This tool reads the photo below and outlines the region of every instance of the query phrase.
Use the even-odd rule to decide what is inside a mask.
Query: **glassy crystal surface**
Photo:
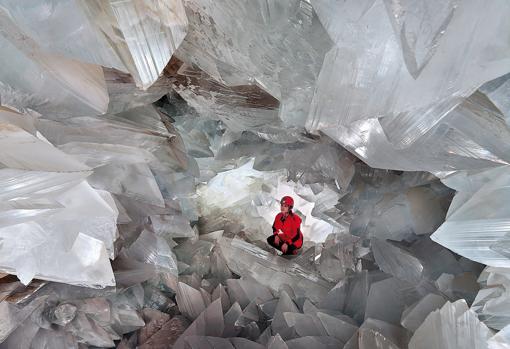
[[[507,172],[508,168],[506,166],[500,169],[496,168],[487,173],[490,179],[487,183],[482,185],[460,206],[456,209],[433,235],[432,239],[458,253],[478,262],[497,267],[508,267],[509,260],[498,246],[504,243],[508,234],[506,204]]]
[[[486,348],[488,339],[493,335],[492,331],[479,321],[473,311],[469,310],[464,300],[460,300],[453,303],[447,302],[440,310],[436,310],[429,314],[425,320],[415,332],[409,343],[409,348],[422,348],[426,347],[439,348],[446,348],[450,347],[459,348],[466,346],[476,348]]]
[[[41,43],[42,49],[81,61],[113,68],[131,73],[140,87],[147,88],[157,79],[186,34],[187,20],[182,2],[178,0],[167,3],[160,1],[111,1],[103,2],[50,0],[43,2],[33,1],[21,5],[14,1],[5,0],[2,4],[19,28],[34,40]]]
[[[510,158],[509,95],[510,5],[503,0],[489,2],[465,1],[363,0],[355,2],[318,1],[103,0],[0,0],[0,263],[0,348],[108,348],[339,348],[350,349],[461,348],[506,348],[510,318],[509,238],[507,189]],[[282,196],[294,198],[293,213],[301,218],[302,247],[289,256],[267,244]]]

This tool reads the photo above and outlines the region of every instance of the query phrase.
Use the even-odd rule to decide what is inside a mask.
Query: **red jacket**
[[[301,218],[297,214],[291,213],[285,218],[282,213],[278,213],[275,218],[273,225],[273,234],[278,235],[278,231],[282,229],[283,233],[278,236],[289,245],[293,245],[297,248],[301,248],[303,243],[303,236],[300,230]]]

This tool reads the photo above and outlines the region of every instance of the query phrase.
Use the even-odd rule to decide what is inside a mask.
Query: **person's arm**
[[[294,236],[292,238],[290,242],[290,244],[291,244],[297,247],[296,244],[296,242],[300,240],[301,235],[300,226],[301,222],[301,218],[300,217],[296,215],[295,218],[295,222],[296,232]]]

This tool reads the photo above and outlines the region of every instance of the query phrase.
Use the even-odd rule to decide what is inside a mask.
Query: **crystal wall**
[[[510,347],[510,123],[510,2],[503,0],[424,1],[404,0],[237,0],[0,0],[0,319],[0,348],[55,349],[116,348],[223,348],[466,349],[501,349]],[[297,256],[284,256],[267,244],[281,196],[292,195],[305,241]]]

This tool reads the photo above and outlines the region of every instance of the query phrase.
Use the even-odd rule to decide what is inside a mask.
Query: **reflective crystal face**
[[[452,349],[510,348],[510,182],[510,2],[505,0],[475,1],[358,0],[250,0],[0,0],[0,348],[239,348]],[[274,217],[292,210],[297,225],[280,226]],[[292,196],[293,206],[280,200]]]

